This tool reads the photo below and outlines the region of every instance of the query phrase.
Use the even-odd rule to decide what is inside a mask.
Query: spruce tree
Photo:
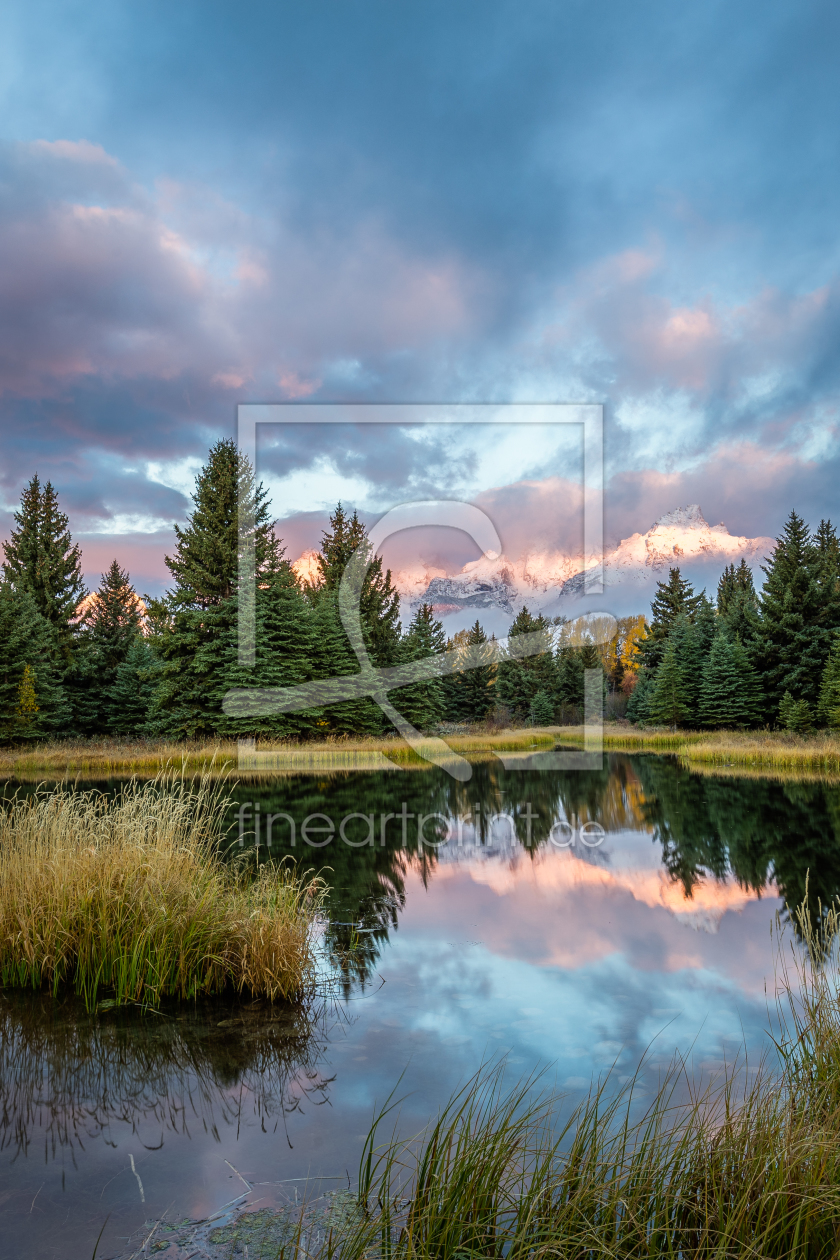
[[[534,616],[524,606],[516,616],[509,629],[507,649],[505,659],[498,665],[495,689],[497,703],[507,706],[516,717],[523,719],[528,715],[531,703],[537,692],[544,691],[553,697],[557,688],[557,665],[552,648],[551,623],[541,614]],[[517,638],[537,633],[545,644],[545,650],[535,655],[519,655],[517,651]]]
[[[73,543],[68,526],[68,517],[60,510],[56,492],[49,480],[43,488],[36,473],[22,493],[20,510],[14,514],[16,525],[4,547],[4,575],[20,590],[27,590],[33,597],[37,610],[55,629],[55,649],[68,662],[72,653],[74,619],[78,605],[87,593],[82,578],[80,549]]]
[[[737,568],[734,563],[726,567],[718,583],[717,600],[717,611],[720,616],[726,617],[735,603],[745,597],[757,604],[752,571],[742,556]]]
[[[367,531],[355,510],[349,518],[340,502],[330,518],[330,529],[324,532],[318,562],[322,578],[321,589],[327,592],[337,592],[349,560],[361,548],[370,561],[361,589],[359,607],[365,645],[374,664],[383,667],[396,664],[400,654],[399,594],[394,587],[390,570],[383,571],[381,556],[372,556]]]
[[[535,726],[548,726],[554,722],[554,700],[551,694],[545,690],[540,690],[534,695],[529,708],[529,722]]]
[[[339,616],[336,591],[319,588],[313,593],[311,609],[313,638],[312,659],[312,677],[317,680],[343,677],[360,672],[360,665],[350,645]],[[379,734],[383,730],[385,719],[381,709],[371,698],[327,703],[312,714],[315,732],[325,734]]]
[[[56,630],[39,612],[34,597],[27,588],[17,589],[7,578],[0,582],[0,739],[11,741],[67,735],[70,712],[61,683],[61,669],[57,663]],[[35,708],[30,707],[34,697]]]
[[[749,666],[742,651],[737,650],[726,628],[722,625],[716,635],[704,667],[700,697],[700,716],[704,725],[712,727],[742,728],[750,724],[754,717],[754,701],[747,672]]]
[[[460,672],[454,676],[453,703],[455,721],[480,722],[486,718],[495,701],[494,684],[496,667],[488,650],[488,639],[480,624],[477,620],[467,633],[459,655]]]
[[[90,600],[77,633],[76,650],[65,683],[73,711],[73,728],[84,734],[104,733],[110,728],[110,708],[108,695],[115,681],[118,668],[126,658],[131,646],[140,633],[143,607],[130,581],[129,576],[115,559],[102,578],[98,590]]]
[[[638,642],[637,650],[640,660],[650,671],[654,671],[663,659],[666,641],[678,617],[683,616],[693,622],[695,613],[702,602],[703,597],[695,594],[692,584],[682,577],[679,568],[670,568],[668,583],[659,582],[651,605],[652,617],[646,637]]]
[[[638,725],[645,725],[650,719],[649,707],[655,681],[655,675],[643,668],[638,673],[636,683],[629,697],[626,714],[629,721]]]
[[[778,724],[784,729],[797,733],[803,733],[811,729],[812,723],[811,710],[806,700],[794,698],[790,691],[785,691],[779,706],[778,717]]]
[[[138,737],[146,734],[157,683],[156,670],[156,657],[152,647],[139,633],[133,639],[124,658],[117,667],[114,680],[107,694],[105,706],[107,729],[114,734]]]
[[[396,709],[417,729],[423,731],[430,730],[445,718],[447,707],[447,698],[442,678],[435,678],[425,682],[417,683],[393,692],[390,698]],[[446,641],[442,625],[434,616],[433,606],[424,603],[416,611],[401,645],[401,660],[405,662],[417,661],[446,652]]]
[[[755,653],[756,662],[761,671],[766,717],[775,714],[787,690],[795,700],[803,699],[811,706],[818,700],[819,683],[830,642],[831,627],[827,622],[827,592],[831,585],[825,581],[825,570],[830,562],[830,546],[827,559],[814,544],[804,521],[795,512],[791,512],[768,565],[763,567],[766,576],[760,597],[761,627]]]
[[[832,729],[840,729],[840,632],[835,632],[829,656],[822,674],[818,707],[818,716],[825,725]]]
[[[674,730],[690,716],[689,702],[687,698],[683,674],[677,654],[676,644],[672,636],[665,641],[661,663],[657,669],[648,704],[648,716],[653,722],[671,726]]]
[[[237,587],[241,559],[249,545],[253,553],[255,579],[258,587],[274,548],[265,489],[257,485],[250,465],[231,440],[224,439],[211,448],[208,461],[195,480],[194,509],[185,528],[176,527],[177,549],[166,561],[176,583],[163,601],[149,601],[155,626],[152,642],[161,661],[151,721],[157,734],[193,738],[215,733],[222,722],[222,702],[228,689],[228,649],[237,626]],[[240,506],[248,523],[244,538],[240,540]]]
[[[580,651],[569,643],[561,643],[558,647],[556,658],[556,686],[555,691],[558,703],[564,708],[574,708],[582,711],[584,700],[584,665]]]

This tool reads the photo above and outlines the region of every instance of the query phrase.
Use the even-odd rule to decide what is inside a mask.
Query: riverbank
[[[316,773],[331,770],[371,770],[392,768],[394,764],[405,767],[428,768],[429,763],[416,756],[399,736],[361,739],[345,738],[300,743],[267,740],[241,748],[236,741],[126,741],[102,739],[45,742],[34,747],[0,750],[0,776],[30,781],[37,778],[60,779],[75,776],[89,779],[130,776],[152,777],[172,767],[184,773],[223,774],[234,769],[239,777],[266,772]],[[496,751],[517,751],[553,747],[562,728],[527,728],[488,733],[479,731],[446,733],[445,740],[454,750],[473,761],[492,760]]]
[[[227,801],[220,784],[193,783],[171,776],[143,784],[132,782],[116,796],[70,790],[25,797],[0,815],[0,985],[57,991],[69,985],[92,1011],[104,993],[109,1005],[156,1005],[164,996],[183,999],[231,990],[273,1000],[300,998],[310,983],[315,967],[313,934],[323,894],[320,880],[299,880],[288,866],[265,865],[256,874],[240,872],[222,861],[218,848]]]
[[[840,773],[840,734],[821,732],[805,736],[783,731],[697,731],[636,728],[628,725],[607,723],[604,728],[604,749],[641,753],[647,752],[676,755],[689,767],[739,767],[780,771],[811,771],[834,775]],[[583,727],[558,728],[560,743],[583,744]]]

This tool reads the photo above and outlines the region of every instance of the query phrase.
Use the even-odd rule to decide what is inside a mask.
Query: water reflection
[[[258,1122],[263,1130],[281,1127],[306,1097],[322,1102],[331,1081],[318,1067],[327,1041],[323,1013],[259,1003],[204,1002],[157,1015],[126,1009],[88,1015],[82,1003],[69,997],[57,1002],[44,994],[7,990],[0,993],[0,1148],[15,1160],[29,1155],[34,1133],[44,1144],[45,1160],[69,1151],[73,1157],[91,1140],[101,1138],[113,1146],[108,1134],[114,1125],[129,1125],[147,1150],[160,1149],[167,1133],[189,1136],[196,1125],[219,1141],[219,1126]],[[150,1143],[147,1137],[156,1128],[161,1136]]]

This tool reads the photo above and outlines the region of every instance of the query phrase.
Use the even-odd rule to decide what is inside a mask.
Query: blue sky
[[[213,439],[232,433],[237,402],[290,400],[601,401],[607,415],[607,536],[617,540],[680,503],[700,501],[708,520],[725,520],[733,533],[774,534],[793,505],[813,522],[830,513],[837,479],[840,171],[839,12],[829,4],[714,3],[687,9],[664,3],[355,3],[37,3],[7,3],[0,18],[0,426],[0,537],[6,534],[22,484],[36,470],[58,486],[93,579],[116,552],[146,590],[160,585],[171,521],[183,519],[191,477]],[[312,523],[338,487],[391,483],[395,466],[434,469],[436,456],[398,433],[374,441],[362,433],[326,451],[297,438],[265,454],[272,477],[313,473]],[[300,505],[274,502],[280,518]]]

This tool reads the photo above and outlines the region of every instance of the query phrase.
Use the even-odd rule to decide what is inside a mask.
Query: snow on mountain
[[[512,559],[504,555],[492,561],[482,557],[467,564],[455,575],[426,564],[392,574],[408,617],[421,602],[431,603],[447,622],[473,609],[493,610],[508,621],[525,604],[533,612],[566,613],[583,599],[586,563],[581,555],[541,549]],[[714,589],[721,569],[744,558],[752,568],[770,554],[775,544],[773,538],[732,536],[724,523],[709,525],[696,503],[664,513],[646,533],[635,533],[604,553],[605,596],[611,597],[614,613],[624,603],[629,611],[641,611],[654,586],[669,567],[679,567],[688,577]],[[319,578],[315,551],[307,551],[292,565],[299,576],[311,582]],[[498,633],[505,633],[503,621],[497,627],[484,616],[481,621]]]
[[[497,608],[510,615],[525,604],[534,612],[577,601],[583,596],[586,564],[580,555],[541,551],[526,555],[514,561],[504,556],[492,562],[483,558],[465,565],[458,575],[433,577],[422,591],[401,587],[411,606],[429,601],[443,614],[466,608]],[[615,588],[628,583],[649,587],[655,574],[658,580],[667,567],[691,568],[716,563],[721,567],[744,558],[751,567],[770,554],[775,541],[766,537],[751,538],[731,535],[723,523],[711,526],[704,518],[699,505],[694,504],[665,513],[646,533],[635,533],[604,553],[605,588]]]

